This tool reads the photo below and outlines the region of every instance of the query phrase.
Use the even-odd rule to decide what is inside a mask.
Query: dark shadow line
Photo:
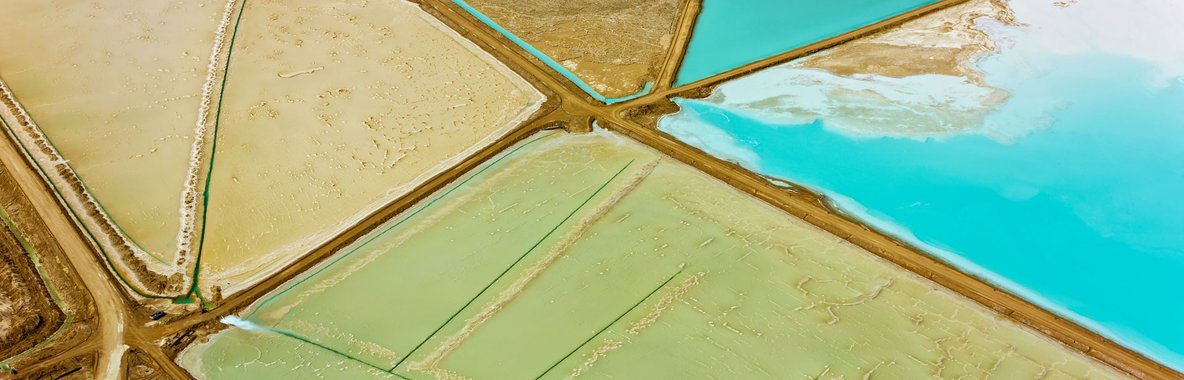
[[[243,319],[249,319],[257,312],[279,297],[327,269],[332,267],[342,260],[348,257],[378,238],[409,220],[425,210],[493,167],[519,150],[538,141],[553,135],[548,134],[529,141],[500,156],[463,180],[449,188],[441,194],[428,201],[420,207],[388,227],[384,229],[370,233],[369,237],[346,252],[335,254],[337,257],[275,294],[259,303]]]
[[[495,278],[438,327],[391,367],[392,371],[408,359],[429,340],[450,323],[462,312],[474,302],[504,276],[515,266],[540,245],[561,226],[565,223],[581,209],[585,206],[597,195],[630,166],[634,163],[635,160],[631,160],[611,177],[586,199],[525,252],[521,255],[511,264],[507,267]]]
[[[663,288],[671,281],[685,270],[685,266],[670,276],[657,287],[650,292],[636,303],[583,342],[563,357],[557,361],[545,371],[534,379],[539,379],[546,375],[567,359],[605,331],[622,319]]]
[[[228,80],[234,47],[241,24],[241,20],[248,0],[243,0],[238,13],[230,40],[227,49],[226,61],[223,70],[223,77],[219,92],[219,96],[212,133],[210,154],[202,196],[201,232],[198,241],[198,245],[190,287],[186,295],[193,294],[203,303],[202,307],[204,308],[204,298],[201,294],[198,284],[200,275],[202,254],[204,249],[204,240],[206,233],[206,227],[209,210],[209,192],[213,176],[214,162],[217,148],[218,136],[222,106],[225,96],[225,90]]]
[[[359,363],[382,372],[391,374],[406,380],[411,380],[407,377],[393,372],[393,370],[387,370],[335,349],[319,343],[307,338],[283,330],[271,328],[266,328],[266,330],[276,333],[280,335],[313,345],[342,357]]]

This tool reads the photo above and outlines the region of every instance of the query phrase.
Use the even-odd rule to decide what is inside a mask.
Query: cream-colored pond
[[[202,251],[201,286],[234,290],[286,263],[480,147],[490,143],[531,115],[543,101],[542,95],[513,72],[415,6],[403,1],[247,0],[235,41],[218,127]]]
[[[13,0],[0,3],[0,17],[17,38],[0,39],[0,76],[99,203],[83,217],[98,220],[108,217],[129,241],[155,257],[151,269],[167,273],[190,270],[192,255],[179,262],[179,231],[201,258],[199,286],[206,291],[217,285],[225,294],[241,289],[296,258],[368,214],[518,126],[538,109],[544,97],[514,72],[416,6],[406,1],[239,0],[234,2],[86,2]],[[203,140],[191,161],[202,98],[212,100]],[[88,228],[110,246],[123,244],[120,236],[92,220]],[[182,228],[182,196],[195,198],[192,227]],[[212,48],[223,46],[212,75],[206,76]],[[185,177],[194,169],[197,187],[186,194]],[[219,25],[228,26],[223,45],[214,43]],[[224,87],[219,74],[228,62]]]
[[[166,1],[0,0],[0,21],[6,33],[0,40],[0,76],[113,220],[132,241],[160,261],[171,263],[176,253],[182,191],[210,52],[225,0]]]
[[[557,132],[531,139],[394,220],[303,277],[294,280],[245,311],[235,326],[185,351],[178,360],[201,379],[284,378],[300,375],[396,377],[553,378],[588,376],[603,378],[857,378],[986,377],[1117,378],[1116,372],[953,293],[634,142],[603,132],[576,136]]]

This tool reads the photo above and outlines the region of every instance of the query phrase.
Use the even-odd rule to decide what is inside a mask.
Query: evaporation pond
[[[635,142],[604,132],[576,135],[554,132],[529,139],[393,220],[302,277],[284,285],[245,311],[235,326],[181,353],[181,363],[201,379],[291,378],[296,376],[521,379],[583,376],[629,378],[858,378],[872,375],[885,378],[959,377],[1031,378],[1039,374],[1065,378],[1116,378],[1115,372],[1043,336],[1019,326],[982,307]]]
[[[6,0],[0,3],[0,19],[10,34],[0,39],[0,75],[57,151],[81,179],[104,213],[131,243],[164,264],[176,260],[181,215],[180,207],[205,76],[222,6],[215,1],[201,0],[178,2],[87,2],[67,0]]]
[[[261,279],[443,170],[508,133],[537,110],[544,97],[507,67],[412,3],[396,1],[338,3],[315,0],[291,0],[276,2],[247,2],[244,7],[221,104],[215,165],[210,166],[202,244],[200,286],[204,292],[217,285],[228,294]]]
[[[677,85],[687,84],[768,57],[832,37],[843,34],[934,2],[934,0],[903,0],[899,1],[853,0],[812,1],[804,0],[705,0],[694,29],[690,43],[676,81]]]
[[[938,99],[951,88],[924,84],[947,78],[932,73],[902,80],[881,79],[879,87],[864,87],[859,97],[847,88],[824,92],[830,74],[790,62],[720,85],[712,96],[701,100],[679,100],[683,111],[660,121],[660,128],[708,151],[738,159],[744,166],[766,175],[793,181],[829,196],[843,210],[1044,307],[1175,368],[1184,370],[1184,331],[1179,274],[1184,272],[1184,204],[1177,200],[1184,191],[1184,70],[1184,41],[1167,37],[1180,34],[1180,6],[1173,2],[1100,3],[1064,8],[1046,2],[1011,3],[1016,23],[981,24],[1000,49],[973,63],[980,82],[1006,92],[1003,103],[979,105],[986,117],[955,134],[903,137],[887,133],[910,128],[914,120],[877,120],[876,110],[889,110],[923,98]],[[917,114],[930,119],[952,107],[951,101],[917,106]],[[791,121],[794,112],[819,115],[813,120]],[[1139,28],[1112,28],[1115,23],[1138,23]],[[818,81],[791,80],[810,75]],[[971,113],[980,109],[962,104]]]

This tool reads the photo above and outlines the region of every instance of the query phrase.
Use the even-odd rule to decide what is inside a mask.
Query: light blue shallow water
[[[702,10],[697,20],[687,52],[677,77],[676,85],[687,84],[740,66],[862,27],[931,3],[936,0],[825,0],[704,0]]]
[[[1048,57],[1058,70],[1012,88],[1012,96],[992,117],[1026,114],[1056,98],[1052,125],[1008,144],[977,135],[925,141],[895,138],[854,138],[827,129],[825,119],[804,125],[771,125],[704,102],[682,100],[683,114],[717,128],[760,157],[751,169],[811,187],[836,199],[849,198],[859,205],[845,205],[852,211],[879,221],[885,230],[902,229],[945,259],[1093,328],[1175,368],[1184,368],[1184,233],[1184,78],[1152,78],[1156,70],[1140,60],[1104,55]],[[660,128],[675,135],[695,134],[695,123],[664,120]]]

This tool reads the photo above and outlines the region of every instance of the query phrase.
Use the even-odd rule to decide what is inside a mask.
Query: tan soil
[[[0,162],[0,205],[13,221],[21,235],[36,253],[42,268],[60,300],[63,309],[74,316],[64,331],[57,331],[66,318],[65,313],[54,302],[40,277],[12,233],[5,225],[0,232],[0,261],[5,264],[14,262],[18,264],[15,268],[7,265],[0,266],[0,273],[7,269],[14,269],[15,278],[6,278],[0,275],[0,305],[6,301],[14,288],[26,294],[16,305],[32,314],[39,326],[26,325],[20,336],[11,336],[12,340],[5,340],[0,348],[0,357],[5,358],[33,347],[49,338],[56,332],[52,339],[34,350],[26,353],[9,366],[19,369],[58,355],[66,349],[85,343],[95,329],[95,312],[93,300],[79,285],[80,280],[68,263],[64,253],[45,224],[37,217],[37,211],[10,174],[9,169],[4,162]],[[9,316],[2,316],[3,320],[7,321]],[[8,330],[2,336],[8,337]],[[0,144],[10,144],[6,141]]]
[[[128,350],[124,357],[122,365],[124,379],[133,380],[149,380],[162,378],[163,374],[159,364],[154,361],[148,354],[141,350],[133,348]]]
[[[96,360],[96,355],[92,353],[84,354],[62,359],[53,365],[31,371],[20,371],[16,374],[9,374],[7,378],[4,374],[0,374],[0,379],[56,380],[92,380],[100,378],[94,369]]]
[[[647,82],[655,80],[658,69],[671,43],[680,1],[676,0],[635,1],[630,0],[559,1],[547,0],[470,0],[470,4],[502,26],[564,66],[606,97],[620,97],[639,92]]]
[[[41,282],[31,261],[13,233],[6,225],[0,223],[0,358],[6,358],[30,348],[38,342],[47,337],[63,323],[64,315],[53,303],[47,290]]]

